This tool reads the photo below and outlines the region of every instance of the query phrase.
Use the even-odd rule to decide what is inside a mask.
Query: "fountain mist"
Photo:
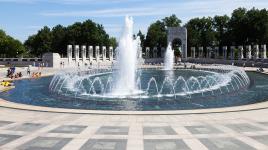
[[[173,52],[171,43],[169,43],[166,51],[165,58],[164,66],[164,70],[172,70],[173,69],[174,61],[174,50]]]

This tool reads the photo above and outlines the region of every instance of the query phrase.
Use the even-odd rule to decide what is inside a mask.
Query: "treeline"
[[[77,22],[72,25],[65,27],[61,25],[56,26],[51,29],[46,26],[40,30],[39,30],[37,34],[31,36],[26,40],[24,44],[26,48],[30,51],[30,53],[36,56],[39,56],[46,52],[53,52],[61,54],[66,54],[66,47],[68,44],[85,45],[116,46],[116,39],[114,38],[110,38],[106,31],[105,31],[103,26],[94,22],[90,20],[86,20],[85,22]]]
[[[184,26],[188,31],[188,50],[193,46],[212,46],[217,45],[221,46],[225,45],[229,46],[233,45],[234,46],[252,44],[268,44],[268,12],[265,8],[261,10],[253,8],[249,10],[242,8],[238,8],[232,12],[232,14],[230,17],[226,15],[222,16],[207,17],[199,18],[195,18],[188,21]],[[166,38],[167,36],[166,27],[176,27],[181,26],[181,20],[174,15],[157,21],[149,26],[146,37],[140,32],[137,34],[142,36],[143,47],[167,47],[167,42]]]
[[[26,51],[23,45],[20,41],[15,39],[8,35],[2,30],[0,28],[0,57],[11,57],[18,56],[26,52]]]
[[[188,50],[194,46],[215,46],[213,45],[222,46],[233,46],[253,44],[268,44],[268,12],[265,8],[260,10],[253,8],[249,10],[242,8],[238,8],[232,12],[231,16],[223,15],[225,16],[219,16],[198,18],[194,18],[190,20],[183,26],[187,28],[188,32]],[[23,45],[20,42],[5,34],[4,31],[0,30],[0,54],[5,54],[5,57],[15,57],[19,55],[35,56],[39,56],[46,52],[55,52],[61,54],[66,54],[66,47],[68,44],[87,45],[103,45],[116,47],[116,39],[108,36],[102,25],[96,23],[90,20],[86,20],[85,22],[77,22],[72,25],[65,27],[61,25],[57,25],[51,29],[45,26],[37,32],[37,34],[30,36]],[[167,45],[167,27],[177,27],[182,26],[181,20],[175,15],[171,15],[155,22],[150,25],[146,35],[140,31],[136,36],[140,36],[142,47],[166,47]]]

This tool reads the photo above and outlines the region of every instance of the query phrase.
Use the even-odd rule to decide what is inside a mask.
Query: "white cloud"
[[[52,3],[59,4],[74,5],[78,5],[91,4],[95,4],[112,3],[122,3],[137,2],[144,1],[142,0],[0,0],[0,3],[24,3],[28,4],[45,3]]]
[[[102,9],[87,11],[89,10],[65,11],[55,11],[51,12],[51,11],[40,13],[44,16],[61,17],[121,17],[126,15],[137,16],[159,16],[169,15],[174,13],[183,18],[187,19],[192,17],[220,15],[225,14],[229,14],[235,9],[239,7],[243,7],[250,8],[254,7],[259,8],[268,8],[268,2],[261,0],[201,0],[203,1],[197,0],[191,0],[193,1],[179,2],[170,2],[151,4],[152,3],[143,4],[143,7],[132,7],[124,8],[121,6],[117,8],[109,9],[106,8]],[[120,0],[113,0],[116,1],[122,1]],[[72,1],[74,0],[69,0]],[[86,0],[81,0],[84,1]]]

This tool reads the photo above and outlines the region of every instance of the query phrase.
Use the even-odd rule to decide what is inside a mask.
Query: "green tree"
[[[63,25],[58,25],[52,28],[52,30],[51,30],[47,27],[45,27],[39,31],[38,32],[37,34],[31,36],[25,41],[24,45],[30,50],[31,54],[36,55],[34,56],[39,56],[46,52],[54,52],[62,54],[66,54],[66,47],[68,44],[77,45],[89,45],[110,46],[108,45],[116,46],[116,40],[114,39],[110,39],[103,26],[99,24],[97,24],[91,20],[87,20],[83,22],[77,22],[73,24],[66,27],[62,26]]]
[[[180,19],[179,20],[175,14],[172,15],[168,17],[164,17],[166,18],[162,19],[163,22],[166,27],[180,27],[181,25],[180,24],[182,23]]]
[[[116,48],[117,46],[117,42],[116,38],[112,37],[109,39],[109,46],[113,46],[111,47]]]
[[[230,20],[230,18],[226,15],[222,16],[215,16],[213,19],[213,28],[215,31],[215,35],[216,43],[214,43],[220,46],[227,45],[227,44],[231,44],[229,39],[228,36],[228,24]]]
[[[239,8],[235,10],[234,10],[232,14],[231,18],[229,22],[229,37],[232,42],[237,45],[241,45],[248,44],[249,28],[250,28],[247,19],[246,14],[247,10],[244,8]]]
[[[204,17],[202,18],[198,18],[192,19],[185,25],[188,30],[188,39],[189,45],[194,46],[211,46],[215,40],[215,32],[213,28],[213,21],[211,17],[206,18]]]
[[[66,37],[66,28],[61,25],[56,25],[58,26],[53,27],[51,33],[52,38],[51,45],[51,51],[52,49],[54,53],[55,52],[61,54],[65,54],[66,49],[66,45],[68,45]]]
[[[45,26],[45,27],[40,30],[39,30],[37,34],[32,36],[25,41],[25,46],[32,51],[30,51],[33,55],[37,56],[41,56],[44,53],[48,52],[52,52],[52,45],[51,47],[52,41],[52,35],[49,27]]]
[[[157,21],[149,26],[147,34],[145,43],[146,43],[145,45],[149,47],[156,47],[154,46],[161,47],[166,47],[167,45],[167,35],[165,25],[164,23],[158,20],[159,21]]]
[[[15,39],[8,35],[6,35],[6,33],[2,30],[0,30],[0,55],[5,55],[5,57],[16,57],[20,56],[26,52],[25,48],[20,41]]]

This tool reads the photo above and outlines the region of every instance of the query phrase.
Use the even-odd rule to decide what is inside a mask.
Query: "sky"
[[[149,25],[159,19],[175,14],[184,24],[192,18],[206,16],[225,15],[223,14],[231,15],[233,10],[239,7],[243,7],[250,9],[254,7],[259,9],[268,8],[268,0],[0,0],[0,28],[7,32],[6,33],[23,42],[31,35],[36,34],[38,30],[45,26],[47,26],[51,28],[59,24],[66,26],[73,24],[75,22],[81,22],[90,19],[103,25],[108,34],[117,38],[120,37],[124,22],[124,18],[126,15],[133,16],[134,22],[134,31],[137,32],[140,30],[145,34]]]

